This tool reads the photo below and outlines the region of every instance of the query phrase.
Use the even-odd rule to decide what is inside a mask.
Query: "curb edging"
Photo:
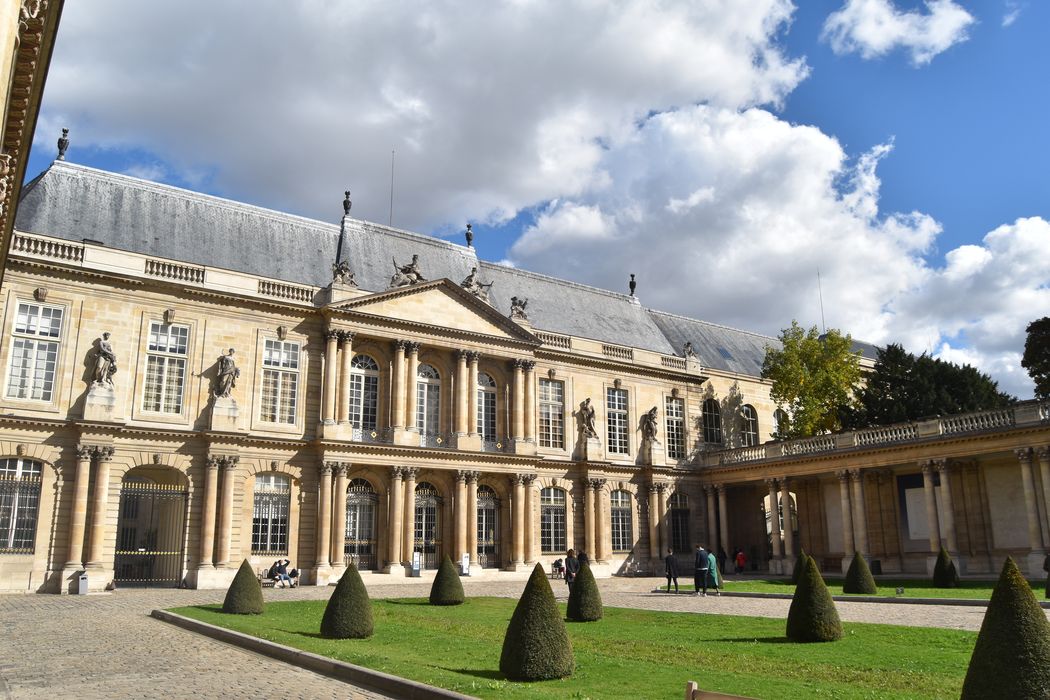
[[[927,598],[905,598],[870,596],[856,596],[832,595],[834,602],[849,602],[899,604],[930,605],[944,605],[978,607],[987,607],[990,601],[981,599]],[[735,592],[727,592],[723,590],[720,597],[754,598],[759,599],[780,599],[789,600],[793,599],[793,594],[779,593]],[[1050,609],[1050,601],[1044,601],[1036,600],[1042,609]],[[659,588],[651,590],[651,593],[667,594],[671,592]],[[692,596],[693,592],[682,591],[670,595],[681,595]]]

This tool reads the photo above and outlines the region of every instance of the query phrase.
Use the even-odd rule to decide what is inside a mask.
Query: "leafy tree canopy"
[[[834,329],[821,336],[815,326],[807,331],[793,321],[791,327],[782,331],[779,337],[781,348],[767,347],[761,376],[772,381],[771,396],[774,402],[786,408],[789,415],[788,420],[778,427],[774,436],[779,439],[806,437],[841,429],[841,415],[851,411],[854,404],[854,388],[860,380],[859,353],[851,352],[852,338]]]
[[[1026,369],[1036,385],[1035,390],[1035,397],[1041,400],[1050,400],[1050,317],[1044,317],[1030,323],[1026,328],[1027,336],[1021,366]]]

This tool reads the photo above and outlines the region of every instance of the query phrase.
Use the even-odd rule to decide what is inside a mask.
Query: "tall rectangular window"
[[[610,495],[610,515],[612,548],[614,552],[629,552],[633,547],[631,494],[623,490],[615,490]]]
[[[564,449],[564,382],[546,379],[539,379],[539,443],[541,447]]]
[[[683,494],[676,491],[671,497],[669,501],[671,533],[671,546],[675,553],[686,553],[691,551],[689,533],[690,511],[687,497]]]
[[[261,420],[274,423],[295,424],[298,382],[299,376],[299,343],[267,339],[264,346],[262,381]]]
[[[566,551],[566,492],[558,488],[543,488],[541,492],[541,512],[540,525],[541,549],[543,553],[561,553]]]
[[[53,396],[58,350],[63,314],[63,308],[27,303],[19,303],[13,331],[6,397],[11,398],[51,401]]]
[[[182,410],[188,348],[189,327],[153,322],[150,326],[143,405],[143,410],[147,411],[172,414],[179,414]]]
[[[252,533],[252,555],[286,555],[288,551],[288,525],[290,501],[290,482],[287,476],[277,474],[261,474],[256,477],[254,495]]]
[[[667,456],[673,459],[682,459],[685,455],[684,418],[684,400],[667,396],[665,403]]]
[[[607,443],[609,453],[624,454],[629,454],[628,429],[628,393],[625,389],[607,388]]]
[[[42,466],[39,462],[17,458],[0,459],[0,553],[32,553],[34,549],[38,506],[40,498]]]

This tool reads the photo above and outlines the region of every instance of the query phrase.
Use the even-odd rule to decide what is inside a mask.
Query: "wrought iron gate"
[[[428,569],[438,568],[441,545],[438,517],[441,501],[435,488],[427,482],[422,482],[416,486],[415,499],[415,517],[414,550],[422,553],[423,568]]]
[[[348,488],[347,505],[345,521],[344,554],[345,563],[353,562],[358,570],[368,571],[376,569],[376,557],[375,514],[378,497],[370,483],[363,479],[353,479]]]
[[[121,487],[114,579],[119,585],[177,587],[183,579],[186,510],[188,493],[186,487],[142,482],[125,482]]]
[[[478,561],[482,568],[498,568],[500,564],[498,539],[499,535],[498,519],[499,501],[491,487],[485,486],[479,486],[477,494],[477,527]]]

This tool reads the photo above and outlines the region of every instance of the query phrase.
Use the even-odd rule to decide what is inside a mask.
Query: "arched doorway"
[[[482,485],[477,488],[477,523],[478,561],[482,568],[499,568],[499,525],[498,521],[499,505],[499,500],[495,492],[490,486]]]
[[[185,546],[185,529],[188,495],[187,482],[181,474],[171,469],[139,467],[129,471],[123,478],[120,493],[117,538],[114,566],[114,582],[119,585],[137,586],[178,587],[183,578]]]
[[[415,509],[414,550],[422,553],[422,566],[427,569],[438,568],[441,545],[439,515],[442,500],[434,486],[428,482],[420,482],[415,488]]]
[[[377,548],[375,518],[378,496],[369,481],[358,478],[351,481],[347,489],[344,549],[344,561],[348,564],[352,561],[358,570],[374,570],[376,566],[376,552]]]

